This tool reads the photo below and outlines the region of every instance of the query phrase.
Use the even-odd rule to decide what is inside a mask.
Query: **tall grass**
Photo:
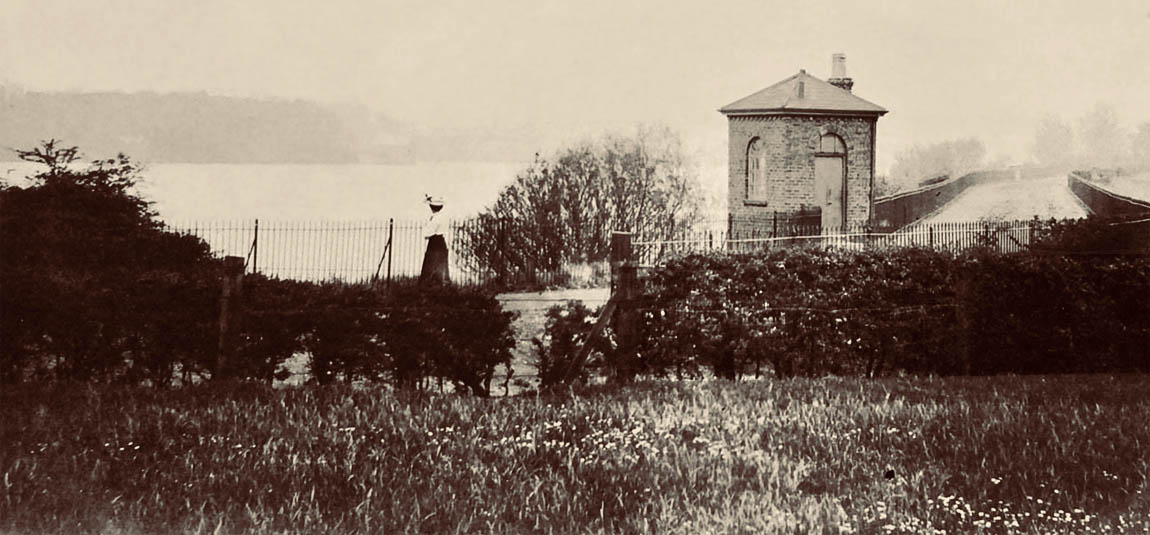
[[[340,387],[274,390],[248,385],[194,387],[173,391],[78,388],[51,391],[10,389],[0,394],[0,532],[353,533],[589,532],[724,533],[927,533],[1129,532],[1150,529],[1150,395],[1150,384],[1144,376],[1060,376],[947,379],[831,379],[779,381],[654,383],[561,396],[480,400],[455,397],[401,398],[381,390]]]

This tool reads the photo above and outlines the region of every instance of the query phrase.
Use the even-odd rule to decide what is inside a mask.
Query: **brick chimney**
[[[850,92],[853,86],[853,80],[846,76],[846,58],[844,53],[834,53],[832,56],[832,76],[826,81],[833,85]]]

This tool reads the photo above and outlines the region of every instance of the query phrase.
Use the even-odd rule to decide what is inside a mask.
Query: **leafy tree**
[[[192,373],[206,370],[214,348],[214,321],[218,307],[215,278],[217,266],[207,245],[198,238],[164,232],[145,200],[132,193],[141,169],[125,156],[95,161],[83,169],[77,169],[78,150],[50,139],[32,150],[16,152],[22,160],[43,164],[47,168],[34,176],[27,187],[3,186],[0,190],[0,287],[0,381],[13,382],[41,375],[52,379],[170,383],[177,372]]]

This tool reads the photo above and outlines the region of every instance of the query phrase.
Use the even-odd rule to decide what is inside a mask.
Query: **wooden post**
[[[639,296],[639,284],[637,267],[633,264],[627,263],[619,267],[616,294],[617,308],[614,319],[613,328],[617,338],[618,348],[616,359],[613,366],[614,378],[618,380],[630,380],[632,371],[620,369],[634,359],[636,345],[639,341],[638,328],[639,312],[636,301]]]
[[[628,232],[624,232],[614,231],[611,237],[610,263],[611,269],[611,282],[612,295],[617,291],[616,286],[619,274],[618,273],[620,267],[632,261],[632,234]]]
[[[638,318],[635,301],[639,293],[637,269],[632,259],[632,234],[616,231],[612,236],[611,260],[612,272],[612,299],[616,304],[616,309],[611,323],[619,345],[612,371],[616,380],[626,378],[619,375],[620,366],[630,359],[637,341],[637,322]]]
[[[633,277],[633,275],[624,275],[625,267],[631,263],[632,249],[632,234],[625,232],[612,232],[609,262],[611,269],[611,295],[608,301],[601,310],[600,315],[575,357],[564,373],[564,382],[568,382],[578,376],[589,355],[594,343],[608,323],[614,320],[619,305],[620,289],[624,287],[627,277]],[[634,267],[630,265],[630,272],[634,274]]]
[[[221,281],[222,289],[220,303],[218,353],[212,377],[213,380],[225,377],[230,373],[235,349],[235,342],[241,310],[239,304],[242,293],[242,282],[245,266],[243,257],[233,256],[226,256],[224,260],[224,271]]]
[[[254,273],[258,272],[258,249],[259,227],[259,220],[255,218],[254,228],[254,232],[252,248],[252,272]]]
[[[388,228],[387,255],[387,262],[386,289],[390,291],[390,286],[392,275],[392,259],[394,247],[393,239],[394,233],[394,219],[389,217]]]

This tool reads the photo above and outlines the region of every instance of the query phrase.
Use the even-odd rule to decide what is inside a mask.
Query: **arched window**
[[[747,149],[746,170],[746,199],[752,201],[767,201],[766,163],[766,153],[764,145],[760,138],[755,138],[749,144]]]
[[[841,138],[834,134],[827,133],[821,136],[819,152],[825,154],[836,154],[845,155],[845,146]]]

